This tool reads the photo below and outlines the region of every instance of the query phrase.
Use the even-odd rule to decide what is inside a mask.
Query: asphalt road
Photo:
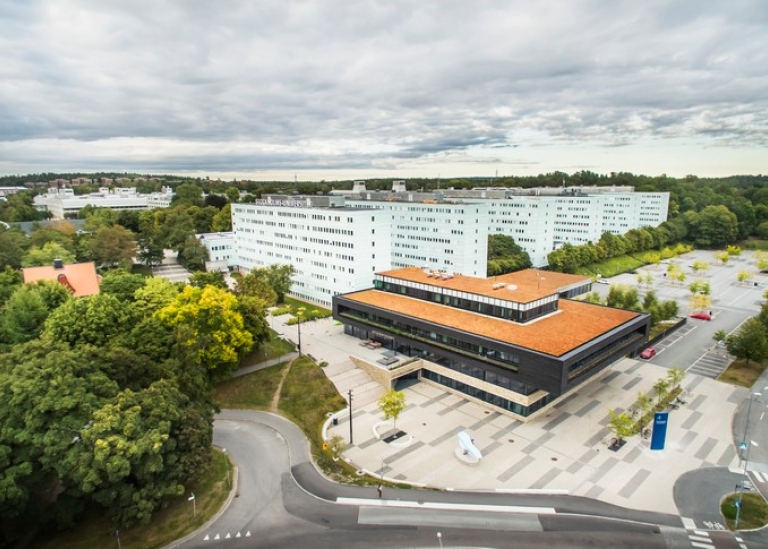
[[[182,547],[279,547],[283,548],[368,547],[440,547],[472,546],[493,547],[523,546],[528,547],[689,547],[678,516],[625,509],[585,498],[566,496],[528,496],[500,494],[385,489],[384,500],[396,502],[404,507],[381,505],[374,488],[338,485],[322,477],[308,460],[307,442],[297,427],[281,418],[264,412],[224,412],[215,424],[214,441],[230,454],[238,467],[237,495],[220,517],[182,543]],[[515,506],[516,512],[480,511],[468,510],[473,505]],[[450,503],[461,506],[455,510],[435,509],[433,505]],[[339,496],[355,501],[348,505],[334,503]]]

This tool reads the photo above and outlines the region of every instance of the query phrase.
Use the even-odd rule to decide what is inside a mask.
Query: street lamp
[[[759,445],[754,441],[750,440],[747,443],[747,436],[751,411],[752,402],[755,396],[759,398],[763,394],[755,392],[751,394],[749,400],[744,432],[743,438],[740,447],[745,453],[744,458],[744,466],[743,473],[748,480],[748,468],[749,452],[752,445]],[[739,496],[736,504],[737,508],[734,523],[734,529],[738,529],[741,508],[743,503],[744,484],[742,481],[739,491]]]
[[[297,309],[296,316],[297,316],[298,340],[298,348],[299,356],[302,356],[301,335],[301,321],[306,309],[303,306]]]
[[[443,548],[442,541],[442,537],[441,532],[437,532],[437,537],[439,544],[439,545],[441,549]]]

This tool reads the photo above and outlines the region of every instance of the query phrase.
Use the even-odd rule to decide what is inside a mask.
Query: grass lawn
[[[760,494],[756,493],[744,492],[743,497],[738,526],[739,530],[746,530],[760,528],[768,523],[768,503]],[[734,530],[734,525],[736,513],[736,507],[734,503],[738,498],[738,494],[734,493],[725,498],[721,505],[721,511],[726,520],[726,523],[729,529]]]
[[[717,379],[723,382],[745,387],[750,389],[757,379],[765,369],[767,365],[766,363],[758,363],[751,360],[748,364],[745,360],[739,359],[732,362],[729,366]]]
[[[580,274],[586,276],[595,276],[599,274],[603,277],[610,277],[636,269],[645,265],[640,261],[627,255],[611,258],[605,261],[584,266],[577,269],[576,274]]]
[[[303,307],[308,311],[315,309],[319,313],[327,314],[329,317],[332,311],[315,304],[311,304],[285,295],[284,301],[284,305],[290,306],[294,313],[298,308]]]
[[[279,357],[294,351],[295,347],[289,342],[278,336],[276,332],[270,330],[270,340],[266,342],[243,359],[242,363],[242,367],[246,367]]]
[[[288,363],[284,362],[280,364],[239,377],[223,381],[216,386],[214,392],[214,398],[221,408],[236,409],[246,409],[267,410],[276,391],[282,375]]]
[[[280,398],[279,409],[283,414],[299,426],[309,439],[313,450],[321,450],[322,445],[321,434],[321,427],[327,417],[327,412],[335,412],[346,407],[346,402],[337,391],[320,367],[306,357],[295,360],[283,385]]]
[[[149,524],[120,531],[120,544],[123,549],[150,549],[164,546],[190,533],[208,521],[222,506],[230,491],[230,463],[228,457],[221,451],[214,449],[212,467],[206,476],[198,481],[188,485],[185,494],[172,499],[167,507],[154,513]],[[49,535],[37,537],[30,546],[39,549],[88,549],[117,547],[116,532],[109,518],[102,513],[100,508],[95,508],[86,514],[86,519],[77,524],[70,530]],[[190,492],[195,494],[196,516],[193,517],[193,507],[188,498]]]

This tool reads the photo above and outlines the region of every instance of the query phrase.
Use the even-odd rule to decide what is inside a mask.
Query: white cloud
[[[649,142],[680,150],[655,171],[672,174],[761,172],[768,125],[768,36],[768,4],[746,0],[723,2],[694,0],[637,2],[604,0],[514,1],[259,1],[188,2],[139,0],[126,3],[67,0],[16,1],[0,4],[0,172],[106,169],[143,171],[278,174],[291,178],[298,169],[318,179],[347,170],[355,177],[373,176],[383,168],[393,177],[434,173],[465,175],[497,163],[523,174],[550,171],[561,165],[591,165],[595,171],[650,171],[659,158],[643,158]],[[715,149],[721,160],[715,167],[708,160]],[[578,153],[579,161],[562,162]]]

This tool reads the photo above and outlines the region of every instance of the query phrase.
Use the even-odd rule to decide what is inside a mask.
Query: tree
[[[215,214],[211,223],[211,229],[215,232],[225,232],[232,231],[232,226],[231,205],[227,203],[220,211]]]
[[[143,232],[137,237],[137,259],[143,264],[149,266],[159,266],[162,262],[164,258],[164,245],[161,237],[155,230]]]
[[[13,293],[23,282],[21,271],[15,269],[8,265],[7,264],[1,272],[0,270],[0,308],[4,304]]]
[[[189,284],[196,287],[201,288],[210,285],[227,291],[228,287],[223,271],[204,272],[200,271],[192,274],[189,278]]]
[[[686,371],[676,367],[672,368],[668,371],[668,379],[671,386],[673,390],[679,388],[680,384],[685,377]]]
[[[654,383],[653,388],[657,396],[657,403],[661,403],[668,393],[670,381],[666,378],[660,378]]]
[[[721,329],[716,332],[713,336],[713,338],[716,342],[716,346],[717,346],[726,341],[727,337],[727,333],[726,331]]]
[[[740,270],[737,275],[737,278],[738,282],[742,284],[750,281],[753,277],[753,273],[745,270]]]
[[[183,245],[178,252],[178,262],[189,270],[196,271],[204,270],[205,266],[205,262],[209,260],[208,252],[205,246],[194,236],[189,236],[185,241]]]
[[[617,437],[619,444],[623,442],[625,438],[629,437],[632,433],[633,420],[625,411],[619,414],[609,409],[609,416],[608,427]]]
[[[22,265],[25,267],[42,266],[53,265],[54,259],[61,259],[64,264],[71,264],[75,262],[75,255],[60,244],[53,242],[48,242],[40,248],[34,247],[29,250],[22,260]]]
[[[251,270],[250,274],[257,278],[261,278],[266,281],[276,294],[278,303],[282,303],[286,294],[289,293],[292,283],[291,277],[296,271],[292,265],[284,264],[274,264],[263,268],[256,268]]]
[[[98,294],[70,300],[64,303],[49,316],[46,322],[44,333],[49,336],[55,341],[62,341],[74,346],[85,344],[90,344],[102,347],[106,346],[112,339],[129,331],[134,323],[134,312],[116,297],[110,294]]]
[[[692,270],[693,270],[694,274],[705,271],[709,269],[709,263],[705,261],[701,260],[695,260],[691,266]]]
[[[39,292],[33,286],[24,284],[13,293],[3,309],[0,319],[0,342],[13,345],[29,341],[38,337],[50,312]]]
[[[405,394],[394,390],[395,389],[391,389],[383,394],[378,403],[380,408],[384,415],[384,419],[387,420],[391,418],[393,421],[393,429],[396,429],[396,422],[400,414],[405,407]]]
[[[636,406],[640,411],[643,417],[651,408],[653,404],[653,400],[650,394],[642,391],[638,393],[636,400]]]
[[[744,322],[736,333],[727,337],[726,342],[726,346],[729,353],[740,359],[745,359],[748,365],[750,360],[755,361],[761,361],[768,357],[768,332],[763,324],[756,318],[751,318]]]
[[[144,287],[144,277],[138,274],[133,274],[126,270],[122,269],[111,270],[104,275],[100,287],[100,292],[106,294],[112,294],[122,301],[129,302],[133,302],[135,292],[140,288]]]
[[[143,287],[135,290],[134,295],[135,302],[134,309],[141,315],[146,317],[154,315],[158,311],[173,302],[177,298],[179,291],[179,287],[166,279],[159,277],[150,277],[144,280]]]
[[[636,288],[631,288],[627,286],[619,284],[615,284],[610,287],[608,295],[606,299],[606,304],[611,307],[633,310],[639,310],[639,295]]]
[[[493,276],[528,268],[532,265],[528,253],[516,243],[514,239],[510,236],[502,234],[494,234],[488,236],[488,276]]]
[[[689,291],[693,294],[698,294],[709,295],[711,291],[711,287],[709,283],[705,281],[700,280],[696,280],[689,285]]]
[[[720,261],[723,265],[726,265],[730,259],[730,256],[727,251],[721,251],[716,253],[715,254],[715,258]]]
[[[237,203],[240,198],[240,190],[235,187],[228,187],[225,191],[225,195],[226,195],[230,203]]]
[[[157,312],[158,319],[175,329],[179,343],[196,363],[202,365],[214,375],[221,378],[230,374],[236,367],[240,358],[252,348],[253,342],[252,336],[245,330],[242,316],[237,310],[237,299],[229,292],[210,286],[201,289],[187,285],[179,294],[174,301]]]
[[[697,247],[704,248],[723,246],[736,240],[738,235],[738,221],[735,215],[725,206],[717,206],[711,205],[704,208],[699,214],[693,228],[694,243]]]
[[[192,183],[184,183],[177,187],[172,201],[173,207],[182,204],[186,205],[201,206],[203,205],[203,190],[199,185]]]
[[[263,301],[266,307],[274,306],[277,302],[277,295],[275,291],[269,283],[265,274],[252,271],[244,276],[239,276],[236,280],[236,284],[234,290],[235,295],[239,298],[243,296],[255,297]]]
[[[707,310],[711,309],[712,300],[710,296],[702,294],[697,293],[692,295],[690,299],[690,305],[691,309],[695,310]]]
[[[594,291],[587,293],[584,297],[584,301],[588,303],[598,304],[602,304],[602,298],[599,292]]]
[[[7,267],[20,268],[22,264],[22,260],[27,246],[27,240],[23,233],[17,230],[8,230],[0,226],[0,270]]]
[[[125,268],[130,268],[137,251],[137,247],[133,233],[118,225],[113,226],[104,226],[98,229],[90,242],[90,249],[93,255],[92,256],[97,263],[108,266],[122,265]]]

